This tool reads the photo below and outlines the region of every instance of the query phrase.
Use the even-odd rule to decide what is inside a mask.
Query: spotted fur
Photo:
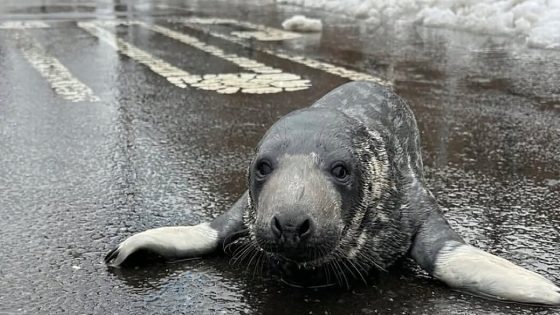
[[[547,279],[507,261],[468,245],[448,224],[424,181],[419,134],[414,116],[405,101],[389,89],[371,82],[352,82],[337,88],[316,102],[313,106],[287,115],[269,129],[258,147],[248,172],[248,191],[225,213],[208,224],[177,229],[167,228],[139,233],[126,240],[107,256],[107,262],[119,266],[131,254],[140,249],[149,249],[165,257],[182,258],[210,253],[219,248],[226,251],[236,245],[232,260],[261,268],[269,263],[286,274],[297,270],[307,274],[322,272],[340,284],[348,285],[351,277],[365,280],[372,269],[385,270],[399,258],[408,254],[427,272],[453,287],[472,292],[477,295],[519,302],[560,305],[560,289]],[[299,250],[308,254],[306,259],[293,259],[280,253],[259,234],[270,227],[272,221],[262,220],[266,209],[260,204],[259,193],[274,194],[274,202],[285,202],[289,209],[293,202],[282,197],[297,199],[309,192],[310,187],[319,187],[312,198],[305,199],[309,210],[315,217],[322,216],[324,239],[315,239]],[[307,168],[309,179],[299,175],[296,185],[274,181],[257,185],[254,172],[261,149],[273,155],[281,163],[280,172],[290,166]],[[341,188],[329,182],[329,176],[324,174],[326,159],[322,155],[351,152],[355,173],[349,189]],[[297,186],[298,192],[289,190]],[[328,142],[325,135],[334,139]],[[274,211],[285,211],[276,207]],[[291,180],[285,176],[281,180]]]

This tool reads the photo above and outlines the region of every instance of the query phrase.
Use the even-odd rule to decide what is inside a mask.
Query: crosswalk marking
[[[288,40],[302,37],[302,35],[300,34],[258,24],[251,23],[246,21],[239,21],[234,19],[222,18],[211,18],[193,17],[183,18],[183,21],[196,24],[215,25],[215,24],[222,25],[229,25],[238,26],[244,28],[253,29],[250,31],[234,31],[229,34],[242,38],[253,38],[260,41],[275,41]]]
[[[380,84],[389,86],[391,83],[378,77],[373,76],[369,74],[351,70],[346,68],[299,55],[294,55],[280,52],[269,49],[251,46],[251,48],[277,57],[283,59],[298,63],[312,68],[320,70],[345,78],[355,81],[363,80],[366,81],[372,81]],[[231,23],[232,20],[228,19],[222,20],[218,19],[180,18],[175,18],[173,19],[169,19],[169,22],[179,22],[190,28],[198,30],[208,34],[214,37],[223,39],[240,45],[245,47],[249,47],[243,39],[226,34],[210,31],[198,25],[202,25]],[[238,21],[237,23],[243,23]],[[230,33],[234,34],[235,32]]]
[[[274,68],[248,58],[239,56],[235,54],[227,54],[220,48],[206,44],[191,36],[186,35],[158,25],[150,25],[140,22],[136,22],[141,26],[176,40],[185,44],[191,46],[220,58],[227,60],[246,70],[258,73],[281,73],[282,70]]]
[[[78,26],[107,43],[116,50],[147,66],[156,73],[164,77],[173,84],[182,88],[190,86],[205,90],[211,90],[224,94],[229,94],[239,92],[253,94],[263,94],[306,89],[310,87],[310,81],[306,80],[295,74],[285,73],[280,70],[250,59],[233,54],[227,54],[220,48],[206,44],[193,37],[156,25],[150,25],[137,21],[106,21],[102,22],[79,22]],[[113,26],[118,24],[131,25],[138,25],[156,32],[215,56],[229,61],[250,72],[244,73],[209,74],[201,75],[191,74],[170,64],[163,60],[148,53],[118,37],[102,26]]]
[[[98,26],[94,23],[88,22],[79,22],[78,26],[99,39],[103,41],[116,50],[134,60],[146,66],[156,73],[166,78],[171,83],[179,87],[183,88],[187,86],[187,84],[199,82],[201,76],[193,75],[168,63],[163,60],[153,56],[152,55],[117,37],[113,33]]]
[[[54,57],[48,55],[44,48],[29,34],[25,31],[18,31],[13,34],[17,46],[21,51],[24,57],[41,75],[49,84],[58,95],[67,100],[73,102],[77,102],[88,101],[93,102],[100,101],[98,97],[94,95],[91,89],[72,75],[70,71]]]
[[[49,28],[49,26],[47,23],[40,21],[6,21],[0,23],[0,29],[24,29],[43,28]]]
[[[146,66],[152,71],[163,77],[172,84],[180,88],[193,87],[225,94],[239,93],[261,94],[303,90],[311,87],[311,82],[296,74],[287,73],[280,69],[249,58],[226,52],[221,48],[203,42],[197,38],[160,25],[146,23],[141,21],[105,20],[106,21],[77,22],[79,27],[107,44],[118,52]],[[232,63],[244,70],[237,73],[194,74],[171,64],[118,37],[110,28],[117,25],[136,25]],[[47,55],[44,49],[31,36],[26,30],[50,27],[48,23],[41,21],[0,21],[0,29],[9,29],[14,31],[19,46],[25,58],[49,83],[57,94],[70,101],[98,101],[99,99],[85,84],[73,77],[69,70],[55,58]],[[272,41],[287,40],[302,37],[302,35],[262,25],[233,19],[188,17],[168,19],[171,23],[180,23],[188,27],[242,46],[249,47],[248,38],[260,41]],[[330,73],[347,79],[372,81],[387,85],[391,83],[371,75],[302,56],[294,55],[262,47],[251,45],[250,48],[276,57]],[[213,31],[209,26],[214,24],[233,26],[245,29],[225,33]]]

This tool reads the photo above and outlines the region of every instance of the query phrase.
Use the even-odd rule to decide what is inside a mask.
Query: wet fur
[[[311,107],[288,114],[269,130],[259,145],[257,152],[265,145],[298,140],[301,147],[312,146],[330,131],[351,137],[352,143],[341,142],[337,150],[352,150],[359,175],[356,184],[359,188],[349,195],[340,195],[341,233],[337,234],[336,244],[332,249],[323,244],[310,248],[311,258],[304,261],[292,261],[263,248],[269,246],[257,237],[259,206],[258,201],[260,190],[251,176],[255,161],[249,166],[248,190],[229,210],[208,224],[176,229],[172,227],[142,232],[127,239],[106,257],[107,264],[120,265],[133,252],[148,248],[165,257],[182,258],[208,254],[220,249],[233,251],[233,260],[257,271],[271,263],[285,273],[320,273],[342,285],[348,285],[352,278],[364,279],[372,269],[385,270],[398,259],[408,254],[426,271],[451,286],[478,295],[519,302],[560,305],[560,289],[551,282],[538,275],[495,256],[465,244],[461,237],[452,229],[442,215],[435,199],[424,184],[419,133],[413,114],[405,102],[389,89],[370,82],[352,82],[337,88],[319,100]],[[318,133],[308,135],[290,134],[292,129],[305,130],[302,125],[323,123],[328,125]],[[211,237],[201,237],[205,233]]]

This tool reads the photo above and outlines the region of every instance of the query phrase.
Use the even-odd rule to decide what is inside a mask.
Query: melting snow
[[[406,21],[415,22],[425,26],[447,28],[476,33],[499,35],[522,36],[530,47],[553,49],[560,49],[560,0],[437,0],[398,0],[394,1],[376,0],[276,0],[281,3],[287,3],[335,12],[366,20],[373,23],[393,21]]]
[[[282,23],[282,27],[287,30],[291,31],[302,32],[320,32],[322,29],[322,24],[321,20],[308,18],[302,15],[296,15],[286,20]]]

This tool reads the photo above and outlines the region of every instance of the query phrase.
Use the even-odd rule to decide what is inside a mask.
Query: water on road
[[[370,80],[390,85],[411,104],[421,129],[426,176],[449,221],[469,243],[514,261],[560,284],[560,52],[528,49],[511,38],[483,36],[395,23],[367,25],[355,20],[270,2],[259,5],[244,2],[184,1],[36,1],[4,1],[0,6],[0,249],[0,314],[153,314],[157,313],[224,314],[556,314],[558,309],[492,302],[451,290],[406,261],[394,270],[371,277],[369,285],[357,284],[350,290],[331,288],[319,290],[293,288],[244,266],[235,265],[223,256],[113,271],[103,264],[104,255],[127,236],[153,227],[192,224],[209,220],[227,209],[245,189],[245,170],[254,148],[264,131],[283,114],[309,105],[330,90],[350,80]],[[283,19],[302,12],[324,20],[323,33],[298,35],[278,29]]]

